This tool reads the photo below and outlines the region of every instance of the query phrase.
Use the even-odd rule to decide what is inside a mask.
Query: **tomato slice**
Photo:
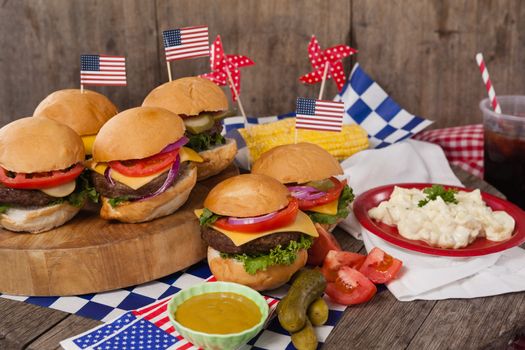
[[[276,215],[267,220],[255,223],[242,225],[229,223],[226,217],[219,218],[213,225],[226,230],[248,233],[257,233],[279,228],[293,223],[296,218],[298,211],[298,203],[295,198],[291,198],[287,207],[277,212]]]
[[[351,305],[363,303],[368,301],[377,293],[377,288],[368,278],[358,271],[348,266],[343,266],[338,272],[335,282],[329,282],[325,291],[332,301],[344,305]]]
[[[328,253],[324,261],[321,271],[325,277],[328,282],[335,282],[338,272],[343,266],[347,266],[357,270],[362,266],[366,258],[366,256],[357,253],[342,251],[331,250]]]
[[[109,166],[113,169],[124,175],[132,177],[141,177],[155,174],[165,169],[175,161],[179,150],[178,148],[173,151],[164,153],[160,153],[146,158],[120,161],[113,161],[109,162]]]
[[[0,182],[7,187],[17,189],[40,189],[54,187],[74,180],[81,174],[84,169],[82,164],[78,163],[70,169],[66,170],[57,170],[48,172],[34,173],[18,173],[10,172],[6,169],[0,168]]]
[[[330,177],[329,180],[335,185],[331,189],[327,191],[325,195],[319,198],[309,200],[303,199],[299,199],[299,208],[302,210],[307,210],[314,207],[327,203],[331,202],[338,199],[341,193],[343,188],[346,184],[346,179],[342,182],[334,177]]]
[[[307,263],[310,265],[317,266],[322,264],[325,258],[330,250],[338,251],[342,250],[341,247],[334,236],[329,232],[323,228],[320,224],[316,223],[315,222],[315,226],[320,237],[315,238],[313,244],[308,251],[308,258]]]
[[[371,250],[359,271],[369,278],[373,282],[377,284],[386,283],[396,278],[402,266],[402,261],[399,260],[387,254],[379,248],[376,247]]]

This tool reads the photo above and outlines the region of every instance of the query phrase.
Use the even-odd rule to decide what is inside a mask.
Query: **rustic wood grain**
[[[83,212],[65,225],[41,234],[22,234],[0,229],[0,292],[8,294],[42,296],[74,295],[105,291],[145,283],[181,270],[198,262],[206,256],[206,247],[201,238],[199,222],[192,211],[201,207],[205,197],[214,185],[222,179],[238,174],[238,169],[233,165],[219,175],[198,183],[193,189],[190,198],[186,204],[174,214],[145,223],[137,224],[124,224],[101,219],[96,212]]]
[[[100,325],[102,322],[74,315],[70,315],[38,338],[27,347],[28,350],[58,350],[63,348],[59,345],[60,341],[79,334]]]
[[[349,44],[350,0],[315,0],[311,1],[275,0],[260,1],[256,0],[237,1],[233,0],[225,0],[214,6],[207,0],[194,0],[189,7],[188,2],[181,0],[173,1],[157,0],[158,26],[159,33],[167,29],[193,25],[208,24],[210,31],[210,41],[214,40],[217,34],[221,34],[225,52],[246,55],[255,60],[256,66],[242,68],[242,101],[247,114],[256,116],[282,114],[295,111],[295,100],[297,96],[317,97],[320,85],[305,85],[298,81],[300,75],[308,73],[311,69],[308,58],[307,47],[311,35],[316,34],[323,48],[343,43]],[[171,64],[174,77],[202,74],[209,71],[207,57],[192,60],[176,61]],[[329,81],[324,96],[331,99],[336,93],[335,84]],[[159,58],[163,81],[167,81],[164,57],[162,54]],[[346,69],[349,73],[350,60],[346,59]]]
[[[520,0],[510,1],[456,0],[436,1],[432,0],[410,1],[352,0],[352,23],[353,43],[359,49],[358,60],[365,70],[384,87],[390,95],[409,111],[437,121],[434,127],[439,127],[482,122],[478,106],[479,102],[486,95],[474,57],[477,52],[483,52],[491,74],[492,81],[498,94],[525,94],[525,80],[521,78],[525,71],[522,58],[525,53],[524,36],[525,22],[519,19],[525,15],[525,8]]]
[[[523,330],[525,323],[525,293],[513,293],[499,296],[464,300],[446,300],[438,302],[411,342],[408,349],[426,349],[430,350],[437,349],[478,349],[491,344],[500,343],[501,348],[519,332]]]
[[[11,349],[22,349],[29,343],[67,317],[67,313],[7,299],[0,299],[0,349],[10,350]]]
[[[159,80],[159,71],[157,63],[158,49],[155,39],[157,35],[154,3],[150,1],[131,1],[109,0],[100,1],[62,0],[30,0],[26,1],[0,1],[0,48],[0,81],[2,85],[0,92],[0,124],[22,117],[31,115],[35,107],[46,95],[58,89],[79,87],[80,63],[80,55],[88,53],[122,55],[127,55],[128,87],[93,87],[94,90],[104,93],[122,110],[140,104],[147,91],[157,85]]]

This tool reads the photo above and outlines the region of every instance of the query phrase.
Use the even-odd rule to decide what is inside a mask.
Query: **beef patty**
[[[128,186],[118,181],[114,181],[114,185],[109,184],[105,177],[95,172],[92,172],[92,181],[98,193],[107,198],[111,198],[127,196],[131,199],[143,197],[152,193],[159,189],[164,183],[168,175],[167,171],[145,185],[135,190]],[[178,177],[184,172],[188,165],[185,161],[180,167]]]
[[[0,183],[0,204],[6,204],[23,207],[42,206],[46,206],[57,200],[57,198],[48,195],[41,191],[37,190],[33,190],[15,189],[7,187]]]
[[[278,245],[287,246],[290,242],[299,240],[302,233],[298,232],[282,232],[276,233],[259,238],[244,244],[240,246],[236,246],[229,237],[218,231],[217,231],[210,227],[202,227],[202,239],[211,247],[220,252],[232,254],[256,254],[267,253]]]

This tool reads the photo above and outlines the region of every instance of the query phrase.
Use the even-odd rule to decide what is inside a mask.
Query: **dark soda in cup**
[[[484,121],[484,179],[503,193],[512,202],[525,209],[525,96],[500,96],[498,100],[502,109],[502,114],[498,114],[492,110],[488,99],[483,100],[480,104]]]

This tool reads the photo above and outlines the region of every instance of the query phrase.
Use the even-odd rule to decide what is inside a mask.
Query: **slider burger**
[[[202,161],[198,154],[183,146],[189,141],[184,135],[185,128],[182,119],[175,114],[163,108],[145,107],[137,107],[122,112],[112,118],[100,129],[93,146],[93,157],[89,164],[92,171],[92,181],[101,198],[102,206],[100,213],[102,218],[132,223],[148,221],[163,216],[171,214],[184,204],[196,182],[197,174],[195,166],[190,161]]]
[[[143,102],[143,106],[160,107],[167,109],[183,118],[186,129],[185,135],[189,140],[187,146],[200,154],[204,161],[197,165],[199,181],[219,173],[227,167],[234,159],[237,151],[236,140],[224,138],[221,133],[223,127],[221,120],[228,115],[228,102],[225,94],[218,86],[209,80],[198,77],[186,77],[163,84],[150,92]]]
[[[66,89],[53,92],[41,101],[35,110],[33,115],[36,117],[43,117],[51,119],[66,125],[73,129],[77,134],[81,136],[84,144],[86,155],[90,156],[92,153],[92,148],[96,135],[100,129],[107,121],[118,113],[117,108],[108,98],[101,94],[90,90],[84,90],[83,94],[79,89]]]
[[[326,229],[331,231],[337,224],[348,216],[350,204],[354,197],[352,190],[346,183],[335,178],[336,175],[342,175],[343,171],[338,161],[328,152],[314,143],[301,143],[278,146],[266,152],[253,164],[252,173],[271,176],[287,186],[291,195],[297,199],[301,210],[305,211],[314,222],[320,224]]]
[[[81,189],[77,187],[76,180],[83,171],[84,149],[81,138],[69,127],[49,119],[28,117],[14,121],[0,129],[0,226],[12,231],[24,231],[33,233],[46,231],[62,225],[76,215],[85,202],[86,196]]]
[[[277,288],[287,282],[295,272],[305,265],[307,258],[307,250],[318,235],[314,225],[307,215],[298,209],[298,201],[289,195],[287,188],[274,179],[263,175],[245,174],[230,178],[220,183],[210,191],[204,202],[204,208],[194,211],[200,222],[203,240],[208,244],[208,263],[213,274],[218,280],[234,282],[246,285],[257,290],[265,290]]]

